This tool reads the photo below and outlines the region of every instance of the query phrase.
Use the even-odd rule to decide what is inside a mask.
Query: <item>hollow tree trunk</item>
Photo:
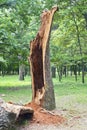
[[[54,109],[55,107],[55,102],[53,86],[52,79],[50,72],[50,67],[49,50],[49,38],[51,26],[54,13],[56,12],[58,8],[57,7],[53,7],[50,11],[45,11],[42,13],[41,20],[41,26],[38,33],[37,34],[36,38],[32,41],[31,40],[30,47],[30,64],[31,68],[32,84],[32,88],[33,94],[32,98],[33,102],[34,102],[39,105],[43,106],[45,108],[51,110],[49,109]]]

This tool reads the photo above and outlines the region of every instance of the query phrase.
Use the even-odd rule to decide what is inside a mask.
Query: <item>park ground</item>
[[[81,82],[81,76],[79,76],[77,82],[75,81],[74,76],[68,76],[67,78],[63,77],[62,81],[60,82],[58,81],[58,77],[53,79],[55,94],[56,104],[56,108],[54,111],[54,113],[64,117],[68,120],[63,123],[64,124],[57,125],[59,124],[53,125],[43,125],[38,123],[36,124],[31,124],[27,121],[21,126],[16,129],[21,130],[58,130],[87,130],[87,78],[85,75],[85,82],[83,85]],[[0,97],[4,99],[6,102],[11,101],[20,104],[24,104],[30,102],[32,98],[31,82],[31,78],[28,76],[27,75],[24,81],[19,81],[17,75],[13,76],[13,75],[11,76],[7,76],[1,77],[0,75]]]

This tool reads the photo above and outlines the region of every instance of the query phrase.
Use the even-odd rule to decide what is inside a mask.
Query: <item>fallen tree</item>
[[[1,99],[0,100],[0,130],[10,130],[11,129],[12,130],[13,126],[14,128],[14,123],[15,123],[21,120],[21,121],[25,119],[31,119],[33,116],[33,112],[34,112],[32,108],[23,106],[21,105],[19,105],[11,103],[7,103]]]
[[[43,11],[42,15],[41,16],[41,26],[37,34],[36,38],[32,41],[31,40],[30,47],[30,55],[29,59],[31,68],[32,84],[32,88],[33,94],[32,98],[33,102],[49,110],[51,110],[55,108],[55,99],[53,86],[52,79],[50,72],[50,65],[49,46],[49,42],[51,27],[54,14],[58,9],[58,7],[53,7],[52,9],[47,11]]]

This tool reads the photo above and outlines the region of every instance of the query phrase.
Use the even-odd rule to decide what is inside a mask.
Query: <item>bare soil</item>
[[[31,103],[26,105],[27,106],[31,106],[35,111],[33,120],[31,122],[29,121],[28,120],[26,124],[21,126],[20,128],[19,126],[17,130],[87,130],[87,106],[81,106],[80,104],[80,107],[77,103],[77,106],[73,109],[60,109],[59,111],[59,108],[55,109],[51,114],[49,111],[46,111],[39,106]]]
[[[60,115],[55,114],[55,112],[51,112],[44,109],[38,105],[32,102],[32,103],[27,104],[24,106],[31,107],[34,111],[34,115],[32,120],[31,123],[43,124],[47,125],[52,124],[62,124],[65,120],[65,118]]]

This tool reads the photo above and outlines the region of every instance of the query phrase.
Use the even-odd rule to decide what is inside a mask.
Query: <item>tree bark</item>
[[[44,11],[41,16],[41,26],[38,33],[37,34],[36,38],[32,41],[31,40],[30,47],[30,65],[31,69],[32,83],[32,92],[33,90],[32,98],[33,102],[34,102],[39,105],[43,106],[45,108],[51,110],[49,109],[54,109],[55,107],[55,102],[53,86],[52,79],[50,71],[50,67],[49,50],[49,39],[51,27],[52,22],[54,14],[57,10],[58,9],[57,7],[53,7],[50,11],[48,10],[49,11]]]

